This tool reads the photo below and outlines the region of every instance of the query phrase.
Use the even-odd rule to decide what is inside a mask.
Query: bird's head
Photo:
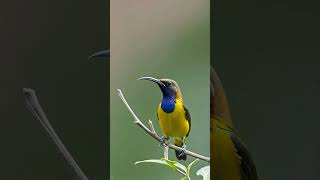
[[[162,92],[163,96],[163,98],[167,99],[177,99],[182,101],[182,94],[180,89],[176,81],[175,81],[171,79],[158,79],[151,77],[142,77],[137,80],[147,80],[155,83],[158,84],[158,85]]]

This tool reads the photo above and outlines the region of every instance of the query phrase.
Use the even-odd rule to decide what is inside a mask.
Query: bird
[[[177,82],[173,80],[169,79],[158,79],[151,77],[142,77],[137,80],[148,80],[157,84],[162,92],[163,97],[157,108],[157,117],[159,121],[160,128],[164,136],[162,138],[162,144],[165,144],[167,139],[168,141],[170,137],[173,139],[173,143],[177,146],[182,148],[182,150],[175,150],[175,154],[178,160],[187,160],[186,149],[186,139],[190,133],[191,127],[191,119],[190,114],[188,110],[184,104],[182,94]]]
[[[254,162],[249,152],[240,137],[232,121],[231,115],[229,107],[227,98],[220,80],[216,72],[213,67],[211,67],[210,74],[210,99],[211,97],[210,105],[210,135],[211,164],[211,178],[215,180],[258,180],[258,176]]]

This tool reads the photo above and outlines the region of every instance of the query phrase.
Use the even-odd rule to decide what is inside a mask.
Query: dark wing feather
[[[244,180],[258,180],[257,171],[256,173],[256,168],[252,159],[246,147],[245,146],[238,137],[237,135],[231,132],[230,131],[230,136],[238,155],[240,159],[241,167],[241,173]]]
[[[158,121],[159,121],[158,111],[157,113],[157,117]]]
[[[184,104],[183,106],[185,113],[185,117],[187,120],[189,124],[189,130],[186,136],[187,138],[191,129],[191,118],[190,114],[188,110],[185,106]]]

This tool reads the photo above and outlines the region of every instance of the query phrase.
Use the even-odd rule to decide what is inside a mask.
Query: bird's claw
[[[162,136],[160,140],[161,140],[159,147],[160,146],[164,147],[168,146],[167,142],[165,141],[169,139],[167,138],[163,136],[163,138]]]
[[[185,155],[187,150],[186,148],[187,148],[186,144],[183,144],[180,151],[178,156],[181,157]]]

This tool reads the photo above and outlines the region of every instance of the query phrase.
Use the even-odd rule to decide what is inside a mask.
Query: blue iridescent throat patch
[[[164,112],[169,113],[173,112],[175,108],[175,102],[173,98],[163,98],[161,103],[161,107]]]

